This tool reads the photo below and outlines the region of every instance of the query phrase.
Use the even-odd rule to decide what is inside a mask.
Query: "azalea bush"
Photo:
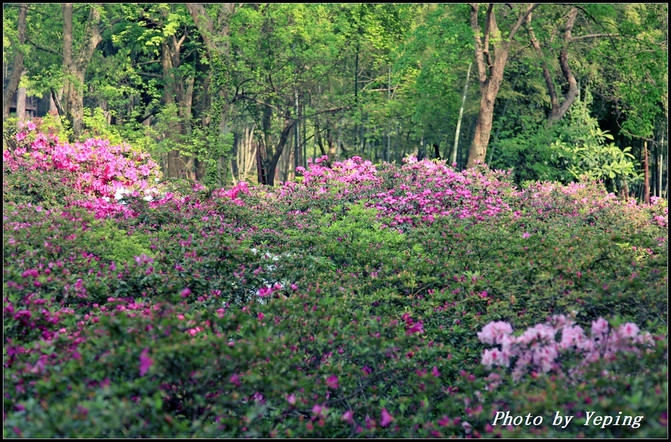
[[[329,165],[324,157],[299,170],[302,179],[272,188],[254,188],[243,182],[226,189],[152,183],[157,171],[151,158],[101,139],[70,145],[28,127],[4,155],[3,253],[4,437],[377,437],[612,436],[660,437],[666,433],[667,300],[667,205],[662,199],[648,205],[616,199],[598,183],[532,183],[518,190],[509,173],[481,167],[457,172],[442,162],[407,158],[402,165],[371,163],[356,157]],[[639,427],[586,425],[588,416],[645,416]],[[494,425],[498,412],[545,417],[540,425]],[[563,428],[551,424],[556,413],[576,418]]]

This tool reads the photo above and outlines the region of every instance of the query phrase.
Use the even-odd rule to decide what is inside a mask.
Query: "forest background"
[[[41,117],[73,141],[95,135],[126,142],[158,159],[165,178],[184,178],[218,186],[241,182],[272,184],[297,179],[294,168],[307,165],[307,159],[327,155],[333,160],[356,156],[375,161],[399,161],[409,153],[421,158],[444,158],[461,169],[483,161],[495,169],[512,169],[515,183],[549,180],[567,183],[583,176],[603,180],[608,190],[649,201],[650,195],[666,196],[668,121],[668,9],[665,3],[629,4],[239,4],[53,4],[3,3],[3,89],[4,145],[11,143],[17,116]]]

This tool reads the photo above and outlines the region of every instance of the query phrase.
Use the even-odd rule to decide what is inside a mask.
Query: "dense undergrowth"
[[[518,437],[664,437],[667,426],[667,206],[662,200],[646,205],[618,200],[593,182],[568,185],[537,183],[524,189],[514,188],[507,173],[481,168],[455,172],[442,162],[408,160],[404,165],[374,165],[356,157],[328,167],[322,158],[302,171],[302,181],[275,188],[250,188],[243,182],[231,189],[151,187],[146,178],[155,176],[155,163],[134,151],[95,139],[72,147],[27,127],[16,147],[3,154],[3,227],[4,437]],[[525,422],[496,418],[505,415],[543,417]],[[575,416],[567,425],[554,424],[558,416]]]

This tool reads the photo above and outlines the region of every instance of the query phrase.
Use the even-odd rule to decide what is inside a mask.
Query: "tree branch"
[[[478,70],[478,77],[481,87],[483,87],[487,80],[487,72],[484,59],[482,39],[480,35],[480,28],[478,20],[478,14],[479,4],[470,4],[471,8],[471,27],[473,31],[475,47],[475,59]]]
[[[521,25],[526,21],[528,16],[540,5],[538,4],[531,4],[527,6],[527,10],[520,16],[515,24],[511,29],[509,33],[508,40],[510,42],[514,36]]]
[[[571,39],[571,35],[578,13],[578,8],[574,7],[569,14],[566,25],[564,40],[564,45],[560,53],[559,62],[563,74],[568,83],[568,89],[565,95],[565,99],[559,108],[553,108],[553,112],[548,120],[548,124],[551,125],[560,120],[576,99],[578,93],[577,82],[570,69],[568,61],[568,49]]]
[[[140,66],[157,63],[160,63],[160,60],[150,60],[148,61],[141,62],[135,63],[134,67],[135,66]]]
[[[530,38],[531,42],[539,57],[540,58],[544,77],[550,98],[552,109],[554,111],[558,104],[557,100],[557,96],[552,77],[548,66],[545,61],[543,52],[533,30],[531,23],[532,14],[528,14],[525,25]]]
[[[59,52],[49,48],[43,47],[39,45],[33,41],[28,38],[27,42],[37,49],[41,51],[56,55],[60,57],[63,55]]]
[[[487,59],[487,64],[490,70],[493,64],[489,44],[490,34],[498,29],[496,25],[496,20],[493,9],[495,5],[490,3],[487,10],[486,17],[484,35],[483,53]]]
[[[654,139],[645,137],[643,136],[633,134],[622,128],[622,126],[618,123],[620,122],[616,120],[616,124],[617,124],[619,129],[623,132],[632,137],[644,140],[644,141],[653,142],[654,144],[655,140]]]
[[[570,42],[593,38],[608,37],[621,37],[621,35],[617,34],[602,33],[600,34],[591,34],[580,36],[575,37],[571,37]]]
[[[117,18],[106,24],[102,29],[101,27],[100,32],[101,34],[106,30],[122,20],[121,18]]]

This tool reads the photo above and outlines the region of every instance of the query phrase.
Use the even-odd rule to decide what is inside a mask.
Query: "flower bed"
[[[164,189],[149,202],[141,181],[154,176],[152,159],[98,140],[69,146],[28,129],[15,150],[5,152],[3,191],[4,433],[7,437],[445,437],[541,436],[546,437],[660,437],[666,435],[667,234],[665,201],[647,205],[619,201],[593,183],[572,184],[538,183],[525,189],[514,188],[505,172],[476,169],[456,172],[442,162],[408,160],[404,165],[374,165],[356,157],[327,167],[320,160],[303,171],[303,181],[269,189],[240,184],[232,189]],[[131,191],[121,201],[112,200],[119,187]]]

